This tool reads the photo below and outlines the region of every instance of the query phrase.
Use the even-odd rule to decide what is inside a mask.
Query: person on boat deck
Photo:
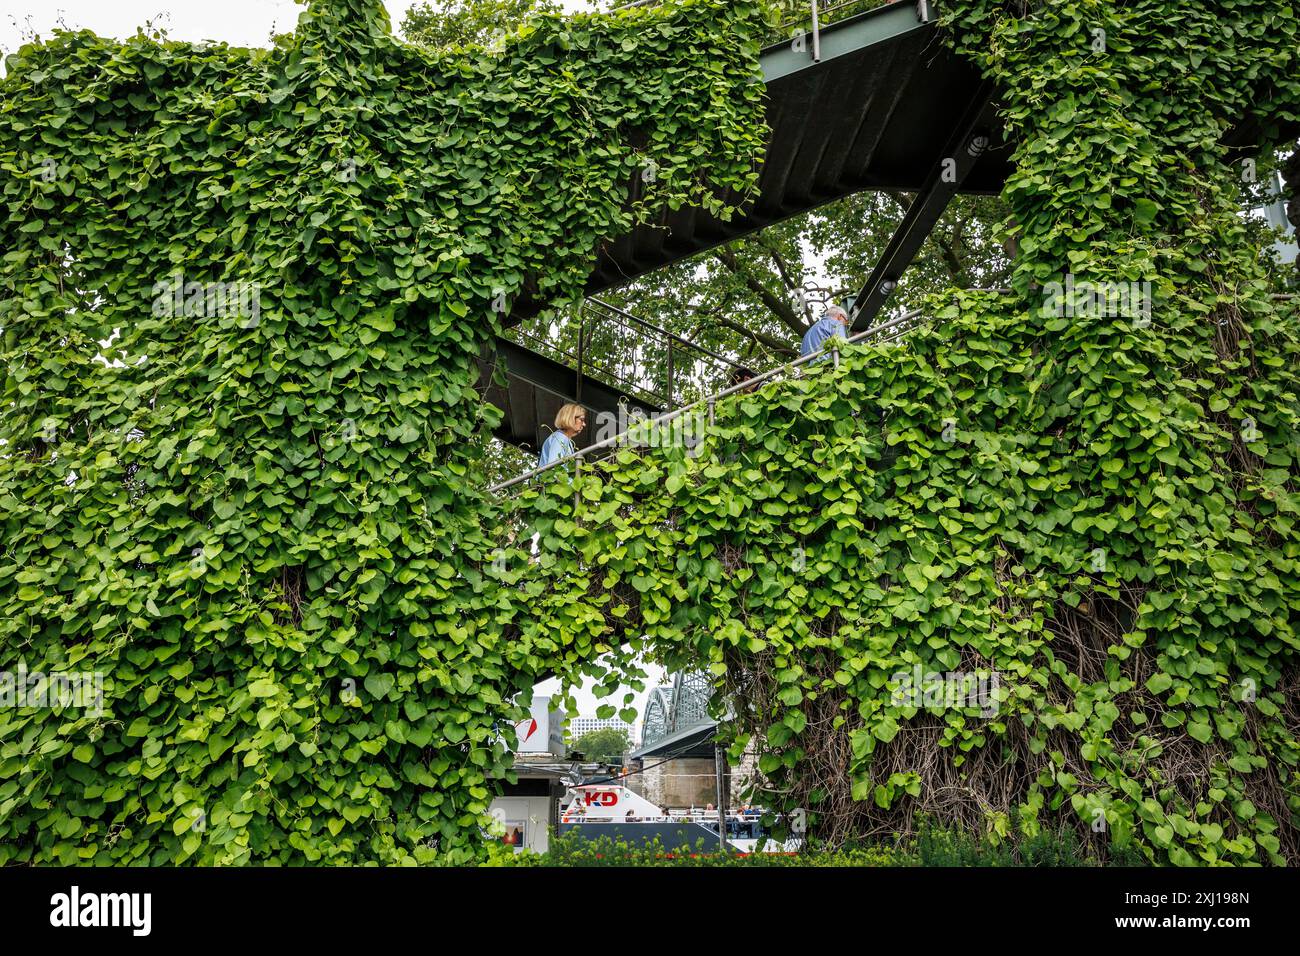
[[[554,422],[555,430],[542,445],[538,462],[539,469],[577,452],[577,448],[574,440],[586,425],[586,411],[581,405],[570,403],[562,406],[558,412]]]
[[[811,326],[804,335],[801,344],[800,357],[808,356],[822,350],[830,339],[835,337],[846,338],[850,319],[847,312],[839,306],[831,305],[826,310],[822,318]]]

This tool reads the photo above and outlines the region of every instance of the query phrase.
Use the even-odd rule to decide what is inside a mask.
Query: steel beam
[[[868,328],[892,294],[903,274],[970,173],[994,144],[992,138],[999,128],[992,100],[992,87],[982,84],[934,168],[929,171],[923,184],[886,247],[862,290],[854,299],[851,313],[852,329],[858,331]]]

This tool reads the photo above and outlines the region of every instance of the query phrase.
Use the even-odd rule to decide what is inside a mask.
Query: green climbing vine
[[[751,189],[764,135],[755,55],[765,27],[759,3],[690,0],[608,17],[540,18],[495,48],[421,52],[392,41],[378,1],[315,0],[295,33],[267,52],[65,34],[12,56],[0,90],[0,341],[5,363],[0,461],[0,664],[6,672],[103,674],[101,706],[0,707],[0,862],[417,862],[472,850],[496,781],[509,771],[502,735],[521,693],[549,672],[571,678],[602,654],[616,658],[611,687],[643,652],[674,666],[707,666],[730,710],[733,755],[752,743],[773,805],[809,809],[812,826],[831,842],[912,827],[918,813],[997,833],[1072,825],[1095,847],[1123,846],[1159,863],[1296,862],[1300,857],[1297,678],[1300,343],[1295,306],[1275,299],[1237,215],[1243,136],[1274,147],[1300,123],[1300,22],[1293,4],[956,0],[943,4],[945,37],[998,82],[1017,167],[1005,191],[1020,249],[1012,295],[958,294],[935,301],[930,325],[896,345],[859,348],[801,378],[724,402],[703,441],[632,450],[499,507],[478,490],[465,440],[494,424],[475,392],[477,355],[518,293],[558,300],[578,296],[597,243],[629,225],[628,181],[647,186],[646,209]]]
[[[1300,121],[1300,21],[1294,4],[1069,1],[1026,4],[958,0],[943,5],[946,38],[997,81],[1017,165],[1005,191],[1020,249],[1012,295],[959,294],[933,302],[931,324],[898,345],[854,349],[840,365],[724,403],[704,445],[629,452],[579,478],[577,503],[565,478],[520,499],[518,516],[543,537],[541,574],[525,567],[539,610],[522,633],[623,635],[672,666],[707,666],[716,679],[734,756],[754,745],[769,803],[808,809],[813,830],[833,842],[914,829],[920,815],[994,834],[1071,825],[1091,844],[1173,864],[1300,862],[1298,659],[1300,610],[1300,332],[1294,300],[1277,300],[1239,218],[1241,187],[1251,168],[1237,130],[1259,130],[1253,149],[1283,146]]]
[[[506,639],[519,600],[493,576],[490,510],[466,448],[499,415],[479,401],[477,357],[522,289],[554,301],[579,296],[598,242],[625,231],[634,215],[627,184],[638,182],[645,208],[692,202],[725,211],[715,196],[753,187],[763,135],[757,48],[763,21],[756,3],[691,0],[657,11],[537,20],[493,46],[428,53],[394,41],[380,0],[313,0],[294,33],[265,51],[63,32],[10,56],[0,90],[0,326],[4,366],[0,466],[0,694],[0,862],[190,863],[416,861],[475,843],[496,783],[510,771],[504,740],[531,685],[595,656],[595,635]]]

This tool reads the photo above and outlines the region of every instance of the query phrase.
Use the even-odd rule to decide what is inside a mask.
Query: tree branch
[[[795,355],[797,351],[788,344],[773,337],[749,328],[731,319],[719,316],[718,320],[719,324],[750,339],[754,342],[780,354]]]
[[[888,190],[886,193],[899,207],[904,214],[909,210],[913,202],[912,197],[897,191]]]
[[[758,242],[768,253],[788,290],[792,292],[802,284],[795,282],[781,253],[772,245],[764,239],[763,234],[759,233],[756,238]]]
[[[747,287],[759,297],[765,307],[770,311],[797,336],[802,336],[807,327],[789,304],[776,295],[762,282],[745,268],[730,251],[722,249],[713,251],[713,257],[744,282]]]

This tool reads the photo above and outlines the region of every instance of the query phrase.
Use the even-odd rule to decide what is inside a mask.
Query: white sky
[[[164,28],[172,39],[184,41],[224,41],[236,46],[266,46],[272,32],[290,32],[306,5],[295,0],[0,0],[0,55],[12,53],[34,33],[42,35],[59,26],[75,29],[88,28],[101,35],[122,38],[134,35],[136,28],[150,21],[156,26]],[[384,0],[396,31],[413,0]],[[565,9],[584,9],[588,5],[582,0],[560,0]]]
[[[0,56],[14,52],[34,35],[47,35],[53,28],[90,29],[103,36],[125,38],[135,34],[136,28],[149,22],[164,29],[170,38],[183,41],[222,41],[239,46],[266,46],[272,33],[290,32],[306,5],[298,0],[0,0]],[[624,690],[600,702],[584,687],[575,694],[581,715],[593,716],[599,703],[611,703],[621,707]],[[396,31],[413,0],[384,0]],[[537,693],[555,694],[559,682],[552,680],[537,686]],[[560,0],[565,9],[586,9],[589,5],[584,0]],[[650,668],[651,688],[662,676],[662,668]],[[634,704],[640,714],[647,693],[639,695]]]
[[[603,699],[596,698],[587,685],[575,691],[575,697],[581,716],[595,716],[597,707],[602,704],[612,704],[618,709],[622,708],[625,693],[634,691],[632,687],[621,687],[617,692]],[[639,740],[641,731],[640,722],[646,700],[656,686],[667,681],[664,669],[658,666],[645,666],[648,676],[645,693],[638,693],[632,705],[637,709],[638,716],[633,732],[633,739]],[[558,692],[559,682],[556,678],[535,685],[534,694],[553,696]]]

